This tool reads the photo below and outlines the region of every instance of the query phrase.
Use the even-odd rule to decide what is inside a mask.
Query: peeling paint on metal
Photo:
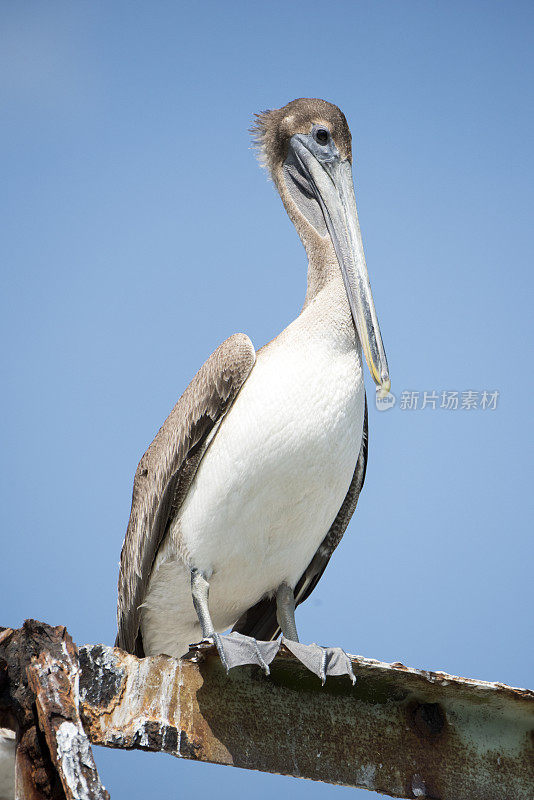
[[[376,771],[376,765],[370,763],[360,767],[356,774],[356,780],[359,786],[372,790],[374,789],[374,783]]]
[[[412,779],[411,787],[412,791],[414,797],[426,797],[426,786],[424,781],[419,774],[415,774]]]
[[[65,721],[61,724],[56,732],[57,749],[64,776],[73,795],[80,800],[89,800],[93,797],[92,788],[88,784],[80,767],[82,763],[88,767],[92,767],[93,761],[88,739],[80,732],[75,724],[69,721]]]

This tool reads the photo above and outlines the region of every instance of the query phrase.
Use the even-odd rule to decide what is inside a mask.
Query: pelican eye
[[[327,144],[329,137],[329,131],[324,128],[318,128],[315,132],[315,138],[319,145],[323,145]]]

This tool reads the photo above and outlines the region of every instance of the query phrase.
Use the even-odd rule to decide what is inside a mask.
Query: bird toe
[[[254,638],[240,634],[236,632],[225,635],[215,633],[203,641],[215,645],[222,663],[227,672],[234,667],[248,665],[259,665],[268,676],[269,672],[269,665],[275,657],[280,647],[280,641],[259,641]]]
[[[352,667],[352,662],[348,655],[339,647],[322,647],[315,644],[306,645],[301,643],[289,640],[283,637],[282,642],[306,667],[320,678],[323,686],[328,676],[340,676],[347,675],[351,680],[354,686],[356,679]]]

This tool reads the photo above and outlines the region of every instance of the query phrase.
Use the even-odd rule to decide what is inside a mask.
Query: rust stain
[[[407,710],[409,722],[418,734],[431,740],[435,740],[443,734],[446,726],[446,716],[445,712],[439,703],[420,703],[414,700],[407,705]]]

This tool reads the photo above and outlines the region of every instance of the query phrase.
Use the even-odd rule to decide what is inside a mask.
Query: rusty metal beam
[[[227,677],[213,649],[199,651],[198,662],[177,660],[163,656],[140,659],[113,648],[90,646],[80,649],[80,691],[82,719],[91,742],[109,747],[134,748],[167,752],[175,756],[365,788],[396,797],[447,800],[531,800],[534,796],[534,692],[431,672],[354,657],[353,666],[357,681],[353,688],[348,678],[329,678],[325,686],[283,647],[266,677],[257,667],[236,668]]]
[[[95,764],[90,744],[81,722],[79,707],[79,677],[80,673],[77,650],[69,636],[62,641],[62,651],[58,658],[46,651],[41,653],[38,658],[33,658],[26,670],[30,687],[35,693],[35,702],[40,728],[44,735],[54,764],[58,772],[67,800],[109,800],[109,795],[102,785]]]
[[[101,784],[94,762],[90,743],[81,723],[78,692],[80,671],[77,648],[63,626],[54,627],[28,619],[20,630],[0,629],[0,725],[16,732],[16,743],[14,771],[15,797],[26,800],[109,800],[109,796]]]
[[[21,629],[0,628],[0,726],[16,732],[16,760],[13,766],[16,797],[28,800],[66,800],[62,785],[49,753],[47,745],[40,732],[34,705],[35,696],[28,683],[27,667],[40,652],[58,644],[61,634],[49,626],[28,620]]]

